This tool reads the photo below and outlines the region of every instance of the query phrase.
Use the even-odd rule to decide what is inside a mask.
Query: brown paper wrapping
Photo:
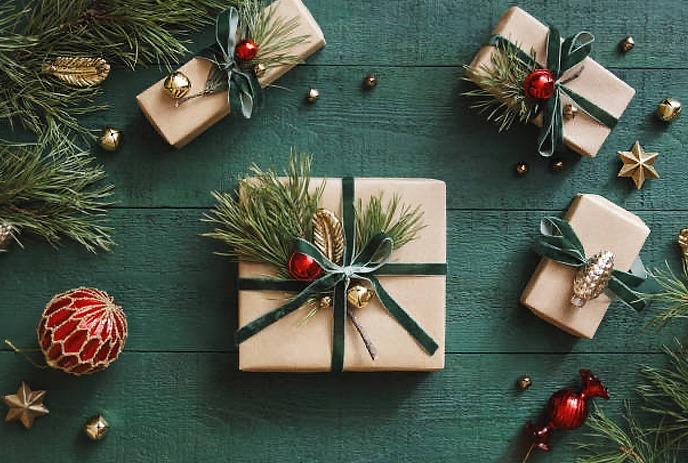
[[[600,251],[607,250],[614,252],[614,265],[617,270],[628,271],[637,257],[650,231],[646,225],[639,217],[604,198],[598,195],[588,194],[580,194],[574,200],[567,213],[566,217],[584,246],[586,257],[590,257]],[[538,316],[575,336],[592,339],[611,302],[610,297],[605,293],[590,301],[579,309],[570,304],[573,281],[577,269],[554,262],[546,258],[542,258],[522,295],[521,302]]]
[[[619,119],[635,94],[635,90],[591,58],[586,58],[582,63],[584,70],[580,76],[565,85]],[[542,65],[546,63],[546,43],[548,27],[518,7],[511,7],[503,15],[493,30],[493,35],[502,35],[527,52],[534,49],[538,63]],[[582,155],[593,157],[597,154],[611,130],[593,119],[581,110],[574,119],[564,120],[563,127],[564,142],[568,147]],[[490,58],[495,49],[491,46],[483,46],[474,59],[470,67],[477,68],[484,66],[491,67]],[[562,95],[562,107],[572,101],[568,96]],[[533,123],[541,126],[541,118],[536,118]]]
[[[137,95],[137,102],[143,113],[168,144],[181,148],[231,112],[227,101],[227,91],[188,101],[176,108],[175,103],[163,90],[164,78]],[[266,8],[276,8],[276,16],[289,20],[297,16],[299,23],[293,35],[306,35],[310,38],[293,48],[290,53],[305,59],[324,46],[325,42],[323,33],[309,11],[301,0],[277,0]],[[208,60],[201,58],[193,58],[179,69],[191,80],[193,93],[201,91],[212,65]],[[285,65],[269,68],[259,80],[262,87],[269,85],[290,70],[295,65]]]
[[[404,329],[389,315],[376,298],[365,308],[356,312],[378,350],[378,357],[373,362],[351,322],[346,322],[344,371],[425,371],[442,369],[444,365],[445,317],[445,276],[382,276],[378,279],[393,298],[404,308],[439,345],[438,350],[430,357]],[[244,371],[300,372],[330,372],[332,340],[332,314],[330,310],[319,310],[316,316],[304,324],[305,310],[300,309],[269,326],[241,344],[239,350],[239,368]],[[387,199],[398,193],[403,203],[420,206],[424,212],[423,221],[426,226],[417,239],[393,253],[390,261],[408,263],[446,262],[446,205],[445,183],[435,180],[409,179],[358,178],[355,181],[355,195],[364,201],[382,191]],[[293,293],[241,290],[239,294],[239,326],[243,326],[284,303]],[[321,205],[341,215],[341,179],[328,178]],[[269,266],[250,263],[239,263],[239,277],[259,277],[274,274],[274,269]],[[322,179],[312,179],[311,186],[319,185]]]

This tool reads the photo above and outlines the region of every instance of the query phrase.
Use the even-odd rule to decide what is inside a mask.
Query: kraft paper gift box
[[[574,69],[583,69],[578,77],[566,83],[567,87],[587,99],[618,119],[620,118],[635,94],[635,90],[591,58],[588,57]],[[535,52],[536,61],[542,66],[546,64],[546,56],[548,27],[519,7],[511,7],[502,16],[493,30],[493,35],[503,36],[528,54],[532,48]],[[580,109],[575,118],[563,120],[563,131],[564,143],[579,154],[592,157],[596,156],[611,131],[611,129],[593,119]],[[481,48],[471,63],[471,68],[491,67],[491,55],[496,51],[494,46],[486,45]],[[568,96],[562,95],[561,108],[572,101]],[[539,126],[542,126],[541,116],[532,121]],[[562,31],[562,36],[566,36],[566,31]]]
[[[570,224],[583,245],[587,258],[603,250],[613,251],[614,255],[614,268],[625,272],[630,269],[637,258],[650,231],[646,224],[637,216],[601,196],[592,194],[580,194],[575,198],[567,212],[566,219]],[[592,339],[604,316],[612,299],[606,292],[588,302],[580,309],[571,304],[572,289],[576,269],[543,257],[522,294],[521,302],[539,317],[575,336]]]
[[[420,346],[380,304],[376,296],[365,309],[357,309],[356,314],[377,348],[377,358],[372,360],[356,330],[348,320],[345,325],[344,371],[428,371],[442,369],[444,365],[445,320],[445,296],[446,276],[379,276],[380,283],[405,311],[435,340],[439,347],[433,355],[426,353]],[[239,345],[239,368],[244,371],[297,372],[325,372],[331,370],[331,362],[333,319],[332,309],[319,309],[314,318],[303,323],[308,309],[302,308],[273,323]],[[389,262],[412,263],[446,263],[446,196],[444,181],[420,179],[355,178],[355,197],[364,201],[382,192],[387,200],[398,194],[403,204],[420,207],[423,212],[423,224],[427,226],[420,232],[418,238],[393,252]],[[295,294],[276,291],[240,290],[238,314],[240,328],[283,304]],[[341,214],[342,180],[328,177],[320,206]],[[239,266],[239,278],[262,277],[275,274],[275,268],[267,265],[241,262]],[[311,188],[321,184],[322,179],[312,178]]]
[[[230,113],[230,106],[227,101],[227,91],[217,93],[190,100],[175,108],[175,101],[163,91],[164,77],[138,95],[137,102],[143,113],[166,142],[176,148],[181,148]],[[278,0],[266,7],[275,9],[276,18],[282,18],[287,21],[298,17],[298,25],[292,36],[306,35],[308,39],[290,49],[290,53],[305,60],[325,45],[325,39],[322,31],[305,5],[299,0]],[[187,76],[192,83],[192,93],[202,90],[213,64],[207,59],[195,57],[178,69]],[[262,88],[267,87],[289,71],[295,65],[282,65],[268,68],[258,80]]]

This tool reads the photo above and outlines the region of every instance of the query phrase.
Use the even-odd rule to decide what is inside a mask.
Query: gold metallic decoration
[[[659,153],[654,152],[646,153],[640,144],[637,140],[630,151],[619,151],[617,156],[622,160],[623,164],[618,174],[618,177],[631,177],[637,189],[642,187],[646,179],[655,179],[659,178],[659,174],[653,166]]]
[[[313,231],[313,243],[323,255],[336,264],[341,264],[344,251],[344,234],[342,225],[338,217],[332,211],[320,208],[316,211],[312,219]]]
[[[318,90],[314,88],[311,88],[307,94],[306,97],[306,101],[310,103],[313,103],[317,102],[320,97],[320,94]]]
[[[49,414],[49,410],[44,406],[43,401],[46,391],[32,391],[28,385],[22,381],[17,393],[13,395],[7,395],[3,397],[3,401],[9,406],[9,410],[5,418],[5,422],[18,421],[27,429],[31,429],[33,425],[35,418]]]
[[[562,172],[565,168],[565,162],[563,159],[559,158],[552,158],[550,161],[549,166],[551,171],[557,173]]]
[[[532,385],[532,380],[529,376],[525,375],[522,375],[524,376],[519,377],[516,383],[517,387],[522,390],[526,390],[529,389]]]
[[[267,67],[264,63],[259,63],[254,66],[254,72],[255,76],[259,78],[266,74],[266,70],[267,72]]]
[[[354,307],[358,309],[364,309],[372,299],[374,295],[373,291],[366,286],[361,284],[356,284],[348,288],[347,295],[347,299],[349,304]]]
[[[376,76],[372,74],[369,74],[364,77],[363,82],[364,87],[368,89],[371,89],[377,86],[378,82],[378,80]]]
[[[677,238],[677,242],[680,247],[682,251],[682,256],[684,261],[688,264],[688,228],[684,228],[680,230]]]
[[[5,222],[0,222],[0,252],[6,249],[9,245],[14,235],[14,228],[9,224]]]
[[[91,418],[85,423],[84,428],[85,433],[91,440],[96,441],[102,440],[106,435],[110,428],[109,424],[102,415],[96,415]]]
[[[610,251],[601,251],[588,259],[585,265],[577,270],[573,285],[573,294],[571,298],[571,304],[576,307],[581,308],[589,301],[599,296],[605,290],[614,269],[614,254]]]
[[[121,142],[122,134],[120,130],[113,128],[109,127],[104,129],[99,139],[99,144],[103,150],[112,152],[117,150]]]
[[[659,119],[665,122],[672,122],[680,116],[682,108],[681,102],[672,98],[666,98],[661,101],[657,107],[656,113]]]
[[[97,85],[104,81],[108,76],[110,71],[110,66],[104,59],[100,58],[70,57],[58,57],[44,63],[41,69],[42,73],[51,75],[55,77],[59,80],[75,87],[88,87]]]
[[[191,90],[192,86],[190,79],[186,75],[179,71],[175,71],[167,76],[163,84],[164,90],[174,99],[179,99],[188,95]]]
[[[632,36],[627,36],[620,42],[619,46],[622,52],[626,53],[633,49],[635,46],[635,42]]]
[[[564,106],[563,111],[563,115],[566,120],[574,120],[578,112],[578,108],[574,105],[570,103]]]
[[[521,176],[523,176],[527,174],[529,170],[529,167],[527,163],[522,161],[522,162],[517,163],[515,167],[515,171],[516,175]]]

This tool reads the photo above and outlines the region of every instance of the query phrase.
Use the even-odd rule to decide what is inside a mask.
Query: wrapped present
[[[445,183],[436,180],[368,178],[322,179],[311,178],[311,189],[324,184],[319,206],[341,217],[346,243],[344,257],[327,259],[302,239],[296,249],[318,260],[323,270],[314,281],[301,282],[293,287],[294,282],[265,277],[276,275],[279,269],[263,263],[241,262],[239,268],[239,367],[245,371],[305,372],[330,371],[425,371],[442,369],[444,365],[446,260],[446,202]],[[351,244],[358,227],[354,211],[355,204],[364,204],[381,194],[386,198],[398,197],[400,203],[417,206],[422,215],[423,226],[412,241],[393,251],[386,234],[376,234],[354,252]],[[326,294],[333,306],[318,311],[304,324],[304,301],[315,294]],[[347,317],[348,311],[359,302],[360,294],[350,292],[359,284],[370,286],[373,296],[365,308],[357,310],[355,323]],[[357,331],[364,326],[365,334]]]
[[[221,119],[230,114],[233,99],[234,109],[249,119],[253,111],[254,100],[259,97],[261,89],[270,85],[296,65],[314,53],[325,45],[324,35],[309,11],[301,0],[278,0],[264,8],[257,18],[251,18],[251,22],[261,21],[264,27],[258,28],[266,37],[250,37],[242,15],[243,9],[230,8],[218,16],[216,27],[217,42],[186,63],[172,75],[157,82],[137,96],[137,103],[147,118],[168,144],[181,148]]]
[[[647,275],[639,259],[639,253],[650,231],[639,217],[604,198],[594,194],[580,194],[575,198],[564,219],[552,217],[544,219],[541,225],[541,236],[535,248],[543,257],[522,294],[521,302],[541,318],[576,336],[591,339],[595,333],[614,297],[636,310],[641,310],[645,304],[636,289],[643,283]]]
[[[493,31],[493,36],[488,45],[482,47],[468,67],[468,78],[492,94],[496,104],[487,111],[505,127],[510,124],[511,118],[531,121],[541,127],[538,143],[539,153],[548,157],[563,143],[581,155],[594,157],[598,152],[635,94],[635,90],[588,56],[594,39],[591,33],[581,32],[564,40],[556,28],[542,23],[518,7],[511,7],[502,16]],[[494,79],[486,80],[479,76],[492,73],[496,67],[501,67],[502,77],[509,75],[508,79],[523,78],[522,94],[516,95],[509,91],[501,91]],[[503,108],[511,108],[510,118],[497,118]],[[515,68],[513,73],[509,71],[508,66]],[[485,104],[476,105],[487,110]],[[502,55],[495,59],[496,52]]]

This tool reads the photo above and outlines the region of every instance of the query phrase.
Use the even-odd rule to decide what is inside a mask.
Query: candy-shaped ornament
[[[128,331],[126,316],[121,307],[106,293],[97,289],[87,288],[78,288],[55,296],[47,305],[42,315],[37,328],[38,340],[46,361],[49,366],[77,376],[95,373],[106,368],[117,359],[124,347]]]

